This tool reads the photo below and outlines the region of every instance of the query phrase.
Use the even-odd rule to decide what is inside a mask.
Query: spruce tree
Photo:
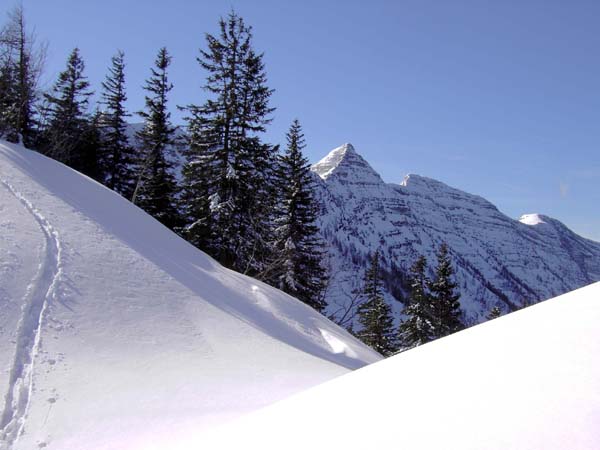
[[[431,341],[435,338],[434,315],[432,301],[427,288],[429,281],[425,274],[427,263],[425,256],[421,256],[413,265],[410,269],[410,276],[411,290],[407,305],[404,311],[405,318],[400,325],[398,332],[400,345],[403,350],[407,350]]]
[[[323,254],[321,250],[323,244],[318,236],[318,229],[315,223],[318,211],[312,195],[314,183],[308,160],[303,156],[302,151],[305,146],[304,136],[299,121],[294,120],[287,135],[287,146],[284,154],[280,155],[275,173],[275,183],[278,200],[275,216],[275,226],[274,257],[270,263],[266,280],[285,292],[289,293],[320,312],[324,310],[326,303],[321,296],[327,279],[326,270],[322,265]]]
[[[436,338],[447,336],[464,328],[461,317],[460,302],[460,294],[455,292],[457,286],[453,279],[454,273],[447,245],[444,242],[440,247],[437,257],[437,266],[435,270],[435,278],[430,285],[434,315],[433,319]]]
[[[16,89],[17,88],[15,67],[9,55],[3,54],[0,64],[0,137],[12,142],[18,142],[19,138],[18,131],[16,126],[17,120],[17,107],[18,103]]]
[[[498,306],[494,306],[490,311],[486,318],[488,319],[486,320],[492,320],[497,318],[501,316],[503,314]]]
[[[382,293],[382,283],[380,269],[380,256],[379,251],[376,251],[371,258],[370,266],[365,274],[361,293],[364,300],[357,309],[358,320],[362,328],[355,334],[364,343],[385,356],[389,356],[398,350],[397,341],[397,337],[393,322],[393,318],[390,305],[385,300]]]
[[[82,137],[80,170],[90,177],[101,183],[105,180],[104,168],[101,159],[101,154],[103,146],[101,123],[102,117],[102,113],[97,109],[94,114],[87,120],[84,128]]]
[[[125,88],[125,71],[124,53],[120,51],[111,58],[111,66],[103,84],[102,101],[104,108],[101,120],[103,146],[102,151],[102,162],[106,178],[105,183],[107,187],[116,191],[126,198],[131,200],[136,180],[136,170],[135,166],[136,158],[135,152],[128,139],[126,117],[131,115],[126,111],[124,103],[127,99]]]
[[[176,127],[171,124],[169,112],[167,108],[167,96],[173,85],[168,81],[167,70],[171,62],[171,58],[165,48],[160,48],[155,61],[155,68],[151,68],[151,77],[147,80],[144,89],[150,94],[145,97],[146,109],[138,113],[144,120],[144,127],[136,135],[139,145],[140,159],[139,172],[135,189],[133,194],[132,201],[166,226],[172,229],[176,228],[180,223],[178,211],[176,207],[176,192],[177,188],[173,171],[173,165],[168,156],[174,151]]]
[[[86,154],[89,150],[86,140],[85,133],[88,129],[89,119],[87,110],[89,99],[92,93],[89,89],[89,83],[84,74],[85,65],[79,53],[79,49],[75,48],[69,56],[66,69],[60,73],[51,93],[45,95],[47,103],[46,112],[48,119],[46,127],[43,132],[42,151],[51,157],[85,173],[89,171],[86,163],[90,160],[90,156]]]
[[[271,228],[270,213],[272,202],[272,167],[276,149],[260,141],[273,109],[268,106],[272,91],[267,86],[262,54],[257,54],[252,47],[252,30],[233,12],[225,19],[220,20],[220,32],[218,36],[207,34],[207,50],[202,50],[198,62],[208,74],[204,88],[209,94],[209,98],[202,106],[188,105],[189,148],[184,173],[183,199],[187,225],[184,232],[188,239],[226,266],[244,273],[255,274],[263,270],[268,254]]]

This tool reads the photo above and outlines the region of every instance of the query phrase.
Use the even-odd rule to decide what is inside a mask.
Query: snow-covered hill
[[[333,277],[327,293],[330,304],[329,313],[343,311],[353,297],[352,293],[365,269],[369,252],[381,249],[387,269],[388,298],[398,316],[403,306],[391,296],[401,297],[409,268],[421,254],[426,256],[431,266],[435,266],[435,253],[443,241],[447,243],[457,271],[457,279],[462,296],[461,300],[468,322],[476,323],[484,319],[493,306],[498,306],[504,312],[561,294],[600,280],[600,244],[578,236],[558,221],[542,215],[524,215],[520,221],[509,218],[483,198],[459,190],[432,179],[416,175],[408,175],[401,185],[385,183],[349,143],[335,149],[313,167],[323,212],[320,222],[321,233],[329,246],[328,255]]]
[[[131,442],[151,442],[155,436],[173,436],[192,423],[196,431],[255,409],[379,359],[379,356],[310,308],[275,289],[225,269],[110,190],[56,162],[17,146],[0,142],[0,450],[30,450],[40,448],[65,450],[129,448]]]
[[[562,450],[566,449],[593,450],[600,448],[600,320],[600,282],[414,349],[351,373],[245,417],[235,424],[206,435],[197,434],[190,430],[168,446],[172,450],[207,448],[218,450],[245,448],[271,450],[337,449],[354,450],[376,449],[445,450]],[[144,450],[162,449],[159,443]]]

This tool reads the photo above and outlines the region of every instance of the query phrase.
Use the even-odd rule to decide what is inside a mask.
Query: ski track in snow
[[[10,371],[9,388],[5,396],[4,409],[0,418],[0,450],[11,450],[18,440],[24,430],[34,383],[33,379],[35,362],[41,346],[41,331],[45,313],[48,307],[49,301],[56,298],[58,291],[58,286],[62,276],[61,243],[59,235],[45,217],[19,192],[7,181],[0,180],[0,182],[10,193],[16,197],[35,219],[44,235],[45,241],[43,255],[39,265],[37,274],[27,288],[23,301],[22,309],[23,313],[18,325],[17,340],[14,360]]]

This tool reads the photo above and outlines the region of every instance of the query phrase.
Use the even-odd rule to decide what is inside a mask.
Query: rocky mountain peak
[[[526,304],[530,304],[600,280],[600,244],[578,236],[557,220],[540,214],[526,214],[517,221],[505,215],[487,200],[428,177],[410,174],[399,184],[386,184],[363,157],[349,143],[335,149],[311,168],[321,179],[319,197],[322,204],[322,212],[318,224],[325,241],[329,243],[327,252],[332,276],[327,295],[332,309],[352,305],[352,294],[360,285],[361,274],[367,269],[369,255],[378,248],[381,252],[386,273],[386,297],[398,319],[409,288],[407,282],[411,266],[419,256],[424,256],[434,265],[439,246],[445,242],[451,250],[465,320],[469,323],[481,322],[495,305],[505,312],[515,310]]]
[[[379,175],[362,156],[357,153],[352,144],[346,143],[333,150],[317,163],[312,166],[312,171],[318,175],[321,179],[330,181],[334,179],[342,184],[359,185],[380,185],[385,184]]]

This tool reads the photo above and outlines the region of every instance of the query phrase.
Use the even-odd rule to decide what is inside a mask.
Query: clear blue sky
[[[217,32],[217,20],[233,7],[254,27],[255,47],[264,52],[270,86],[276,90],[271,103],[278,108],[267,139],[280,143],[291,120],[297,116],[304,126],[310,159],[315,162],[340,143],[349,142],[390,182],[400,182],[406,173],[424,174],[488,199],[511,217],[537,212],[553,216],[584,236],[600,241],[600,1],[528,0],[300,1],[224,1],[23,0],[29,24],[50,44],[46,79],[49,84],[63,67],[67,55],[75,45],[81,49],[91,81],[97,89],[112,56],[118,48],[126,51],[130,110],[142,107],[143,95],[140,88],[159,47],[166,45],[174,56],[172,104],[201,103],[205,97],[200,88],[204,76],[195,59],[204,43],[204,32]],[[11,0],[2,0],[0,10],[11,8]],[[178,122],[182,114],[173,111]]]

